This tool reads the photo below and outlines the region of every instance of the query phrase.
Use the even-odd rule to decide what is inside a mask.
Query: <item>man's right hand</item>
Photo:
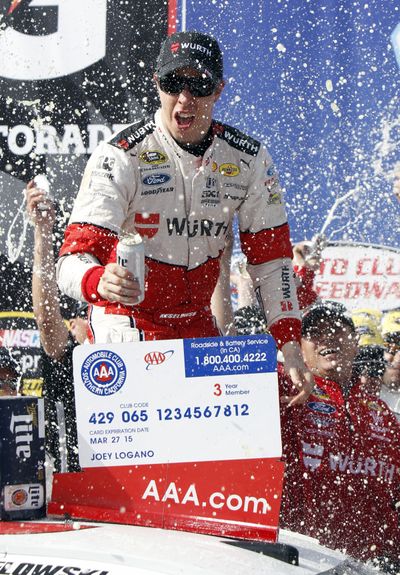
[[[55,210],[53,202],[48,198],[46,193],[35,185],[34,179],[28,183],[27,187],[24,191],[27,204],[27,211],[30,219],[35,226],[41,230],[45,231],[49,230],[51,233],[55,219]],[[40,203],[41,208],[37,207]]]
[[[132,273],[125,268],[115,263],[110,263],[105,266],[105,270],[99,282],[97,290],[101,297],[107,301],[119,303],[126,305],[136,305],[141,294],[139,282],[134,279]]]

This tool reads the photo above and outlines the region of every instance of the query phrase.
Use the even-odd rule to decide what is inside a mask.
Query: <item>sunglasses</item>
[[[209,78],[197,77],[178,76],[173,72],[162,77],[158,78],[160,88],[164,93],[175,95],[180,94],[185,87],[194,97],[203,97],[210,96],[215,91],[216,83]]]

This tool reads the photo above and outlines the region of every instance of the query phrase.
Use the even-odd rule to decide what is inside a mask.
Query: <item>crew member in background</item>
[[[212,118],[213,110],[224,89],[222,54],[218,44],[211,36],[196,32],[180,32],[168,37],[161,46],[154,78],[162,105],[153,118],[140,117],[129,127],[98,146],[89,160],[65,236],[59,264],[59,287],[72,298],[92,304],[90,325],[93,341],[160,339],[215,336],[219,335],[209,304],[219,275],[221,256],[234,214],[238,212],[241,244],[248,261],[248,268],[267,319],[268,326],[285,358],[285,367],[298,388],[295,402],[305,401],[312,389],[312,376],[304,364],[300,348],[300,320],[291,261],[292,251],[285,207],[276,171],[267,150],[256,140]],[[144,301],[135,306],[141,289],[128,271],[115,263],[118,236],[135,231],[143,236],[148,273]]]
[[[400,422],[400,310],[394,310],[385,313],[382,319],[382,333],[385,343],[385,351],[384,355],[385,361],[385,370],[383,376],[383,383],[380,396],[383,401],[385,401]]]
[[[381,346],[368,346],[359,346],[358,351],[353,362],[354,374],[358,376],[365,392],[371,396],[380,397],[383,399],[381,395],[382,391],[383,379],[385,371],[385,361],[384,357],[385,349]]]
[[[360,308],[352,311],[351,315],[356,331],[358,338],[358,351],[353,363],[354,367],[354,371],[359,377],[367,393],[379,397],[383,383],[383,377],[385,369],[385,360],[384,356],[385,348],[385,344],[381,333],[380,326],[382,316],[382,312],[376,309],[370,308]]]
[[[46,428],[46,450],[51,455],[55,471],[79,471],[72,363],[72,353],[75,346],[85,341],[87,328],[87,304],[75,306],[75,310],[69,316],[69,330],[61,312],[59,294],[56,281],[53,239],[52,232],[55,219],[55,207],[42,190],[38,189],[32,180],[25,190],[28,214],[34,226],[34,255],[32,281],[32,298],[33,308],[43,350],[42,358],[43,396],[45,400]]]
[[[400,568],[399,502],[400,498],[400,427],[396,419],[384,402],[369,394],[353,371],[353,364],[358,348],[358,339],[352,319],[340,304],[325,302],[311,307],[305,312],[302,322],[302,347],[305,360],[315,377],[315,388],[306,404],[281,411],[283,449],[286,462],[285,482],[282,509],[282,526],[319,539],[322,544],[335,549],[345,549],[348,554],[363,560],[375,558],[384,566],[389,564],[396,569]],[[281,395],[291,394],[291,382],[281,373]]]
[[[0,397],[11,396],[16,396],[18,393],[18,387],[21,377],[21,369],[19,364],[13,357],[9,349],[1,346],[0,349]]]

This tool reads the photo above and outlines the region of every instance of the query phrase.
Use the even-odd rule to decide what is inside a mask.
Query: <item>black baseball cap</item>
[[[355,326],[353,321],[345,306],[337,302],[326,300],[325,301],[312,306],[305,311],[302,317],[302,335],[305,337],[311,335],[318,335],[318,332],[322,332],[323,328],[327,325],[331,326],[335,326],[338,324],[348,326],[355,334]]]
[[[378,377],[382,376],[385,370],[384,349],[382,346],[374,345],[374,346],[366,345],[360,347],[354,360],[354,368],[357,374],[366,374],[372,377]]]
[[[156,66],[156,73],[158,77],[162,77],[178,69],[186,67],[197,69],[209,78],[216,83],[223,79],[223,59],[221,51],[217,41],[211,36],[203,33],[192,31],[186,32],[177,32],[166,38],[162,44]]]

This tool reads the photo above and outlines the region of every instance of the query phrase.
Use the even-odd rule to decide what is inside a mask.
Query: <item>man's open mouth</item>
[[[339,353],[341,349],[337,348],[328,348],[319,352],[320,355],[324,357],[331,355],[335,355]]]
[[[192,124],[194,121],[195,117],[193,114],[181,113],[180,114],[179,112],[175,114],[175,118],[179,127],[184,128],[189,128]]]

